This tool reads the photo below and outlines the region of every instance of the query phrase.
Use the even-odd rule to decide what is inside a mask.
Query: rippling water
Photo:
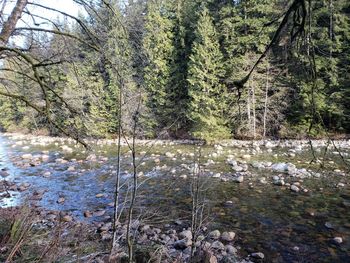
[[[303,179],[302,185],[310,191],[306,193],[293,193],[286,187],[272,185],[272,176],[277,174],[267,170],[259,170],[249,166],[249,170],[253,175],[240,184],[231,181],[225,182],[210,176],[219,172],[223,175],[233,174],[230,166],[225,162],[228,154],[234,154],[237,158],[243,154],[252,153],[252,147],[225,147],[220,156],[212,155],[218,150],[211,147],[204,147],[202,151],[203,163],[212,158],[216,163],[205,167],[205,190],[204,194],[207,206],[210,211],[210,229],[231,230],[237,233],[236,245],[242,247],[241,254],[245,255],[253,251],[263,251],[266,257],[266,262],[350,262],[350,202],[349,175],[342,176],[329,172],[335,169],[345,169],[339,157],[331,152],[324,156],[322,150],[318,153],[328,164],[321,172],[321,178],[309,178]],[[72,214],[83,219],[83,211],[105,209],[110,216],[113,210],[107,205],[113,201],[113,193],[115,178],[116,146],[95,146],[94,151],[98,159],[94,162],[86,161],[86,157],[91,153],[85,152],[83,148],[68,144],[74,151],[66,154],[62,149],[63,141],[46,145],[34,145],[28,140],[18,140],[0,136],[0,168],[6,167],[10,175],[6,179],[18,183],[31,183],[31,189],[22,193],[11,192],[11,198],[3,198],[0,202],[1,206],[13,206],[26,201],[35,189],[46,191],[39,204],[47,209],[71,211]],[[180,218],[188,219],[190,204],[190,179],[181,179],[180,175],[191,175],[186,167],[194,163],[190,153],[194,151],[194,146],[186,145],[159,145],[153,147],[142,161],[139,170],[146,176],[140,177],[139,208],[144,211],[156,211],[157,215],[154,220],[164,219],[164,222]],[[253,161],[292,162],[298,167],[304,167],[316,171],[318,165],[308,165],[313,156],[307,148],[293,157],[288,157],[288,148],[277,148],[272,152],[262,151],[252,156],[247,162],[252,163]],[[33,167],[23,167],[22,154],[41,155],[43,151],[49,151],[49,160]],[[127,183],[131,170],[128,149],[124,147],[122,160],[123,182]],[[344,243],[336,246],[331,241],[334,236],[342,236]],[[166,152],[176,153],[176,160],[164,156]],[[62,205],[57,203],[58,198],[64,196],[65,201]],[[69,162],[62,164],[54,161],[63,158]],[[261,176],[266,178],[267,184],[260,182]],[[43,175],[48,171],[52,174],[47,179]],[[334,187],[340,182],[345,183],[344,187]],[[332,229],[324,227],[326,222],[332,225]],[[96,198],[98,193],[103,193],[104,197]],[[145,151],[145,146],[140,146],[139,151]],[[68,170],[72,165],[75,170]],[[104,159],[98,156],[109,157]],[[126,194],[124,189],[122,196]]]

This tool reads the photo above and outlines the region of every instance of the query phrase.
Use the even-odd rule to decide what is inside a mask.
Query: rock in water
[[[72,216],[68,215],[66,215],[62,218],[63,222],[71,222],[73,220]]]
[[[211,232],[210,231],[209,236],[210,238],[216,240],[220,238],[221,234],[219,230],[215,230]]]
[[[63,204],[65,202],[65,198],[64,197],[60,197],[57,201],[58,204]]]
[[[256,259],[264,259],[264,254],[261,252],[254,252],[256,253],[252,253],[251,256],[252,257]]]
[[[23,154],[22,157],[22,159],[27,159],[28,160],[33,158],[32,154]]]
[[[224,251],[225,249],[225,248],[224,244],[219,241],[214,241],[211,246],[211,248],[218,250]]]
[[[179,240],[174,243],[174,247],[175,249],[179,249],[183,250],[190,246],[193,243],[189,240],[181,239],[183,240]]]
[[[295,185],[293,185],[290,187],[291,191],[295,192],[299,192],[301,190]]]
[[[244,177],[241,175],[236,177],[235,177],[234,181],[238,183],[242,183],[244,181]]]
[[[192,232],[189,230],[185,230],[179,233],[179,237],[183,239],[184,238],[189,239],[187,240],[192,240]]]
[[[340,237],[334,237],[333,240],[334,243],[339,245],[339,244],[343,243],[343,239]]]
[[[233,232],[223,232],[221,236],[221,238],[223,241],[227,241],[228,242],[233,241],[235,237],[235,233]]]

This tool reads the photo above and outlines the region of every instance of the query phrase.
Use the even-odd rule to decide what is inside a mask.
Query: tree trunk
[[[266,126],[267,110],[268,95],[269,83],[269,78],[268,80],[269,74],[269,68],[267,65],[266,75],[266,79],[265,96],[264,110],[263,123],[263,136],[265,139],[266,135]]]
[[[253,118],[252,122],[253,128],[253,137],[255,140],[256,136],[256,118],[255,103],[256,105],[255,100],[255,88],[253,84],[251,88],[252,90],[252,108]]]
[[[10,37],[15,29],[16,25],[18,21],[21,17],[24,10],[27,4],[27,0],[17,0],[17,1],[9,17],[6,22],[4,22],[0,35],[0,43],[4,45],[8,43]]]

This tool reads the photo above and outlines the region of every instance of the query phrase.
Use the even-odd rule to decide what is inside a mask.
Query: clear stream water
[[[260,251],[265,254],[264,262],[350,262],[350,175],[331,172],[335,169],[347,171],[339,156],[329,150],[325,156],[322,147],[316,154],[324,158],[325,167],[319,171],[319,165],[309,165],[312,155],[309,148],[305,148],[293,157],[287,154],[290,148],[274,148],[272,153],[261,147],[261,152],[253,153],[254,146],[250,144],[241,146],[225,146],[219,156],[211,155],[218,150],[208,146],[202,148],[202,159],[203,163],[210,159],[216,163],[205,166],[205,191],[203,192],[210,215],[208,219],[210,229],[217,229],[236,232],[236,246],[241,247],[240,254],[245,256],[252,252]],[[116,145],[94,145],[94,151],[98,161],[87,161],[88,152],[74,144],[64,143],[59,140],[40,145],[40,139],[31,139],[11,137],[0,135],[0,169],[6,168],[9,174],[5,179],[18,183],[28,183],[32,185],[27,192],[11,192],[12,197],[0,199],[0,206],[5,207],[25,203],[34,190],[46,190],[39,204],[43,207],[52,210],[68,211],[82,220],[99,221],[98,217],[84,219],[83,214],[85,210],[94,211],[101,209],[106,210],[106,215],[112,215],[112,208],[107,205],[113,201],[116,164]],[[187,219],[190,211],[190,179],[181,178],[181,175],[191,175],[186,167],[194,163],[191,154],[194,150],[194,145],[157,145],[152,147],[139,146],[137,151],[148,151],[143,160],[137,159],[141,164],[138,169],[145,174],[140,179],[141,184],[138,199],[138,208],[155,214],[154,223],[165,223],[179,218]],[[272,182],[272,176],[279,174],[270,170],[253,168],[250,164],[255,161],[288,162],[294,163],[298,167],[321,172],[321,178],[310,177],[302,180],[302,185],[308,192],[293,193],[288,187],[275,186]],[[234,173],[230,165],[226,163],[227,155],[234,155],[238,161],[247,152],[252,156],[247,161],[251,175],[240,184],[232,181],[223,182],[220,178],[213,178],[212,174],[220,173],[228,178]],[[22,167],[25,162],[21,157],[24,153],[30,153],[34,156],[43,154],[43,150],[49,152],[49,160],[36,166]],[[122,170],[123,182],[127,182],[130,177],[131,163],[127,148],[123,146]],[[339,245],[333,244],[332,239],[337,236],[343,237],[343,243]],[[66,144],[74,151],[67,153],[61,147]],[[177,160],[165,156],[166,152],[174,153]],[[58,198],[63,196],[66,201],[62,204],[57,203]],[[55,159],[66,159],[67,163],[61,164]],[[52,174],[47,178],[42,175],[48,171]],[[298,181],[294,177],[287,180],[287,182]],[[267,183],[261,183],[261,177],[265,177]],[[346,155],[350,152],[347,148],[342,150]],[[96,198],[98,193],[103,193],[104,197]],[[341,187],[335,187],[340,182],[345,185]],[[73,165],[74,171],[67,169]],[[332,227],[325,227],[326,223]],[[108,157],[104,159],[99,156]]]

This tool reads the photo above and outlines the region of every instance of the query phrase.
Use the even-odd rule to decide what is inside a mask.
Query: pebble
[[[57,201],[58,204],[63,204],[65,202],[65,198],[64,197],[60,197]]]
[[[343,243],[343,239],[340,237],[334,237],[333,240],[334,243],[339,245],[339,244]]]
[[[211,232],[210,231],[209,236],[210,238],[216,240],[220,238],[221,234],[219,230],[215,230]]]
[[[218,250],[220,250],[224,251],[225,249],[225,248],[224,244],[219,241],[215,241],[211,244],[211,248]]]
[[[179,240],[174,243],[174,247],[175,249],[179,249],[183,250],[187,248],[187,247],[192,245],[192,241],[184,239],[180,240]]]
[[[299,192],[300,191],[299,187],[298,187],[295,185],[291,185],[290,190],[294,192]]]
[[[231,245],[226,245],[225,248],[226,248],[226,252],[231,255],[233,255],[233,254],[237,253],[237,249]]]
[[[185,230],[179,233],[179,237],[183,239],[185,238],[189,240],[192,240],[192,232],[189,230]]]
[[[64,215],[66,216],[63,216],[62,220],[65,222],[69,222],[73,221],[73,220],[72,216],[68,215]]]
[[[256,259],[264,259],[265,256],[264,255],[262,252],[254,252],[256,253],[252,253],[250,256]]]
[[[233,232],[223,232],[221,236],[221,238],[224,242],[225,241],[229,242],[234,240],[236,234]]]
[[[237,177],[235,177],[234,181],[237,183],[242,183],[244,181],[244,177],[241,175]]]
[[[28,160],[33,158],[32,154],[23,154],[22,157],[22,159]]]
[[[93,213],[89,211],[85,211],[84,213],[84,217],[89,218],[93,216]]]

